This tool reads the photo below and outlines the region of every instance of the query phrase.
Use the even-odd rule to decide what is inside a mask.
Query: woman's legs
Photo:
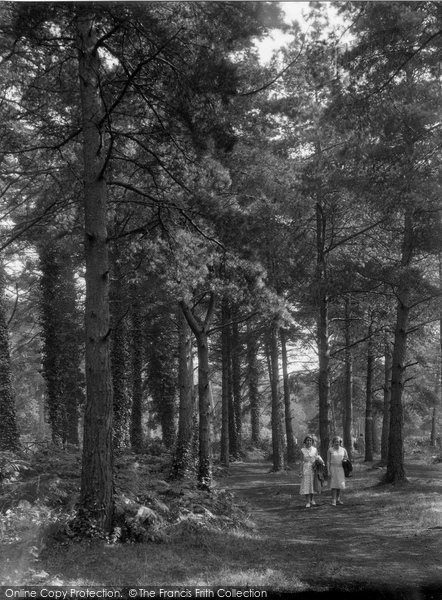
[[[332,488],[332,505],[341,504],[343,504],[341,497],[341,490],[338,488]]]
[[[309,494],[305,494],[306,502],[306,506],[308,509],[311,505],[310,500],[311,502],[311,495]]]

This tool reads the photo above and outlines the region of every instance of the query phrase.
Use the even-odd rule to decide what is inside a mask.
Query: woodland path
[[[270,473],[271,463],[241,462],[231,464],[229,476],[220,483],[232,490],[237,497],[247,502],[252,519],[256,524],[260,535],[274,541],[282,563],[291,560],[294,573],[303,581],[317,589],[334,587],[343,590],[370,590],[392,591],[404,598],[442,598],[442,534],[441,519],[442,465],[428,465],[416,461],[406,465],[409,484],[394,487],[377,485],[381,470],[371,468],[361,463],[355,465],[354,477],[349,479],[343,506],[331,507],[331,495],[327,490],[317,499],[317,507],[305,508],[304,497],[299,495],[299,478],[294,470],[279,474]],[[419,517],[419,503],[427,507]]]

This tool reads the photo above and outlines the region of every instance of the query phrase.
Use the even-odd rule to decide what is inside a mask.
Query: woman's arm
[[[303,475],[303,458],[302,458],[299,464],[299,476],[302,477]]]
[[[303,474],[303,468],[304,456],[302,450],[303,449],[300,449],[298,454],[297,457],[299,461],[299,476],[301,477]]]

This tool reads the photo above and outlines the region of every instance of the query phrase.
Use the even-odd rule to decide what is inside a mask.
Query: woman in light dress
[[[346,450],[342,445],[342,439],[338,436],[334,436],[332,440],[332,446],[328,449],[327,465],[329,480],[329,484],[332,491],[332,505],[343,504],[342,499],[342,492],[345,488],[345,477],[344,470],[342,466],[342,461],[349,458]]]
[[[314,478],[315,474],[313,469],[313,465],[318,458],[322,462],[323,462],[314,444],[314,440],[312,436],[309,435],[305,437],[302,449],[301,447],[302,459],[301,468],[299,474],[301,478],[300,489],[300,495],[304,495],[306,499],[306,509],[316,505],[314,498],[315,491],[314,488]]]

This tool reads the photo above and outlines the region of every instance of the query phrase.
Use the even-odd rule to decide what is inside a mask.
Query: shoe
[[[331,504],[333,505],[331,506],[336,506],[336,501],[333,500]]]
[[[312,506],[316,506],[316,502],[313,500],[312,499],[311,504]]]
[[[342,505],[343,505],[343,501],[339,499],[337,500],[337,504]]]
[[[308,502],[306,505],[306,508],[310,508],[311,506],[310,502],[309,504]]]

